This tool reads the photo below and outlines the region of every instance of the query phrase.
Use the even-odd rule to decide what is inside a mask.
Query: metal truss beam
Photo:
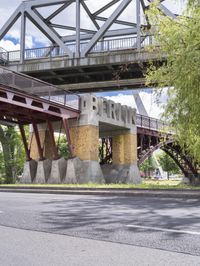
[[[105,33],[104,36],[106,38],[116,37],[123,36],[133,35],[137,33],[137,29],[135,28],[126,28],[128,29],[112,30],[111,30]],[[71,36],[66,36],[61,39],[65,42],[74,42],[76,39],[76,35],[69,35]],[[81,34],[80,36],[80,40],[82,41],[86,40],[90,40],[94,35],[95,34]]]
[[[72,1],[74,0],[70,1],[64,4],[54,12],[46,18],[46,20],[47,22],[51,20],[58,15],[69,6],[75,1]]]
[[[97,30],[99,30],[100,27],[99,26],[95,19],[95,17],[90,11],[86,4],[83,2],[82,1],[82,5],[87,14],[93,23]]]
[[[67,48],[65,44],[57,34],[55,34],[55,32],[47,26],[47,24],[31,9],[29,9],[28,15],[27,15],[32,22],[40,29],[40,31],[44,33],[46,37],[48,37],[52,42],[57,44],[58,45],[71,57],[73,56],[73,53]]]
[[[10,16],[8,20],[3,26],[0,30],[0,40],[7,34],[10,29],[15,23],[21,15],[22,10],[21,12],[22,3],[15,11],[12,15],[13,16]]]
[[[121,3],[115,10],[112,14],[106,21],[96,34],[93,37],[89,43],[84,50],[82,54],[82,56],[85,56],[94,46],[98,41],[105,33],[110,27],[113,23],[120,15],[130,3],[132,1],[130,0],[123,0]]]
[[[160,4],[166,0],[161,0],[160,3],[159,5],[158,3],[158,7],[163,13],[164,14],[167,16],[171,17],[172,19],[176,19],[177,18],[175,14],[174,14],[167,8],[162,4]],[[154,0],[148,0],[148,2],[152,3],[156,1]]]
[[[145,12],[153,0],[148,0],[149,4],[148,4],[143,0],[109,0],[105,5],[93,12],[91,10],[87,1],[85,0],[29,0],[27,1],[23,1],[0,30],[0,41],[6,35],[17,20],[21,17],[20,48],[20,62],[23,63],[24,61],[26,45],[25,41],[27,32],[26,31],[26,22],[27,18],[51,41],[53,46],[55,45],[63,51],[64,50],[66,55],[71,58],[74,57],[78,58],[87,56],[99,40],[114,37],[119,37],[123,38],[125,36],[132,35],[137,36],[137,40],[135,48],[141,49],[141,43],[143,40],[141,36],[141,28],[150,28],[149,18]],[[52,21],[55,17],[59,16],[61,12],[71,7],[74,2],[76,22],[75,25],[69,25],[68,20],[68,17],[64,23],[55,23]],[[132,1],[136,6],[136,21],[118,19],[119,17],[126,9]],[[161,3],[166,0],[161,0],[158,7],[166,16],[170,16],[171,18],[176,19],[176,15],[174,14]],[[40,12],[40,8],[47,8],[51,6],[58,6],[55,10],[45,18]],[[90,20],[88,26],[81,27],[81,16],[84,16],[81,12],[81,6],[86,13]],[[74,34],[66,36],[61,36],[57,30],[60,29],[74,31]],[[81,48],[81,42],[86,40],[89,42],[84,47],[84,49]],[[146,22],[142,26],[141,21],[141,15],[144,15]],[[71,42],[76,48],[74,49],[71,45],[69,49],[65,43]],[[106,11],[110,12],[110,16],[106,17],[102,14]],[[119,29],[113,30],[109,29],[114,25],[119,27]],[[111,13],[110,8],[115,6],[117,5],[116,9]],[[94,25],[94,29],[91,29],[91,23]],[[104,22],[102,26],[100,26],[100,22]]]
[[[29,7],[33,7],[37,8],[56,5],[62,4],[66,4],[68,2],[73,2],[76,0],[70,1],[72,0],[28,0],[30,1],[26,1],[25,4]]]
[[[110,2],[106,5],[101,8],[95,12],[94,11],[93,16],[96,16],[100,14],[115,4],[121,0],[114,0]]]
[[[57,24],[49,23],[49,25],[51,28],[55,28],[67,30],[76,31],[76,27],[70,26],[61,25]],[[81,28],[80,28],[80,32],[86,33],[90,34],[90,39],[96,32],[97,31]],[[73,40],[74,42],[75,40],[75,34]],[[72,37],[71,35],[70,37]]]

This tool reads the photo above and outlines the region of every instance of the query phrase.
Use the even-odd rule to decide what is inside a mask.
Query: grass
[[[136,185],[130,184],[97,184],[93,183],[85,184],[61,184],[57,185],[45,184],[12,184],[6,185],[0,184],[0,186],[8,186],[6,187],[12,186],[19,187],[23,186],[28,187],[47,187],[52,188],[50,187],[71,188],[90,188],[95,188],[110,189],[114,188],[123,189],[131,188],[148,189],[184,189],[182,190],[189,189],[195,189],[200,190],[200,186],[194,186],[190,185],[182,184],[180,180],[142,180],[144,181],[140,184]]]

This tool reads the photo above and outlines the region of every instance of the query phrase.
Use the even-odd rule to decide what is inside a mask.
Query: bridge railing
[[[138,37],[134,36],[132,37],[122,38],[108,39],[101,41],[97,42],[97,43],[92,49],[90,53],[96,53],[113,51],[122,50],[133,49],[137,49],[137,38]],[[67,56],[65,50],[56,46],[50,46],[48,47],[37,48],[27,49],[25,50],[24,59],[27,60],[39,59],[48,58],[53,58],[63,56]],[[4,56],[5,56],[8,62],[20,61],[20,52],[19,50],[17,51],[11,51],[7,52]],[[147,47],[148,46],[152,44],[153,40],[153,36],[142,36],[141,39],[141,48]],[[76,48],[76,44],[74,43],[69,43],[65,45],[75,54]],[[80,51],[82,52],[88,43],[90,41],[85,41],[80,43]]]
[[[77,110],[80,110],[80,96],[75,94],[68,91],[62,90],[50,84],[23,74],[8,70],[6,68],[0,67],[0,85],[6,86],[20,91],[29,94],[42,98],[50,102],[53,102],[57,104]]]
[[[4,64],[6,64],[8,61],[8,52],[4,49],[0,47],[0,62]]]
[[[161,120],[146,116],[142,116],[144,115],[137,114],[136,117],[136,123],[137,127],[144,128],[157,131],[163,131],[169,128],[169,124],[168,124],[165,122]]]

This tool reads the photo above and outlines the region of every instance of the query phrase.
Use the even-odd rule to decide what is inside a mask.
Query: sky
[[[159,118],[161,117],[162,109],[163,104],[167,102],[167,93],[165,89],[163,94],[160,98],[160,102],[158,105],[156,102],[156,97],[152,90],[148,91],[144,90],[140,92],[140,96],[144,103],[146,110],[149,115],[153,117]],[[31,22],[27,22],[26,48],[44,47],[49,45],[49,40],[39,32]],[[19,50],[20,48],[20,20],[16,22],[16,23],[5,37],[4,39],[0,41],[0,47],[2,47],[8,51]],[[0,28],[8,19],[8,13],[10,16],[19,5],[23,1],[19,0],[0,0]],[[130,106],[135,107],[135,104],[133,95],[133,91],[128,91],[121,91],[109,93],[99,94],[112,100]],[[181,13],[184,7],[184,0],[166,0],[162,3],[173,12],[179,14]],[[53,23],[59,23],[67,19],[67,23],[72,26],[75,25],[75,16],[72,15],[75,5],[73,4],[70,10],[66,12],[61,13],[59,17],[54,19]],[[135,22],[136,19],[135,12],[136,14],[134,2],[133,0],[132,2],[121,16],[120,19],[126,19],[130,21]],[[108,0],[87,0],[87,3],[93,13],[95,11],[110,1]],[[81,22],[81,26],[93,29],[93,26],[90,21],[87,15],[82,11]],[[44,17],[46,17],[56,8],[52,7],[48,9],[46,8],[42,8],[39,10]],[[59,32],[62,35],[72,34],[72,32],[65,32],[63,30]],[[108,10],[101,15],[108,16]],[[110,9],[110,12],[115,10],[115,6]],[[114,25],[113,29],[116,29]]]

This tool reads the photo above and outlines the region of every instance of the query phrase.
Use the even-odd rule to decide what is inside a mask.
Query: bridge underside
[[[161,61],[157,61],[157,54],[148,54],[147,52],[143,51],[138,52],[134,50],[129,50],[127,51],[104,53],[90,55],[86,58],[78,59],[73,59],[62,57],[55,57],[53,60],[49,61],[45,59],[26,60],[26,64],[10,64],[9,68],[15,71],[22,72],[36,78],[38,78],[44,81],[58,86],[64,89],[75,92],[94,92],[129,89],[145,88],[145,79],[144,75],[149,64],[149,60],[152,60],[157,66],[162,64],[165,60],[164,56]]]

